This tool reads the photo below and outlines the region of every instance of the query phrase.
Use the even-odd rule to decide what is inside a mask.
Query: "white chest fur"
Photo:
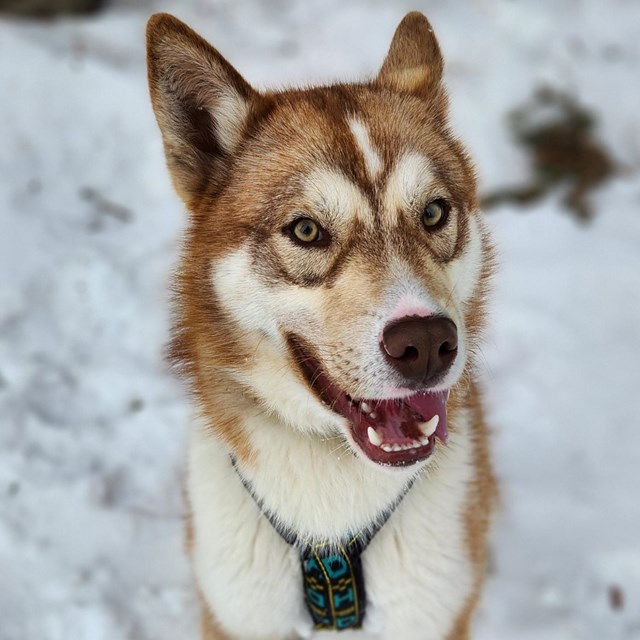
[[[404,500],[362,555],[368,602],[365,631],[340,633],[339,639],[420,640],[445,640],[472,587],[472,567],[465,539],[463,520],[467,490],[474,475],[467,415],[457,416],[448,446],[439,445],[434,459],[418,478]],[[337,638],[334,632],[314,633],[303,600],[299,554],[283,540],[259,510],[232,467],[227,451],[207,430],[202,421],[194,421],[190,443],[188,489],[193,512],[195,573],[202,593],[221,625],[237,640],[283,640],[293,638]],[[353,530],[393,501],[407,478],[368,468],[349,453],[331,453],[331,443],[322,443],[282,427],[279,439],[271,438],[271,447],[262,446],[257,466],[246,474],[273,512],[282,509],[284,522],[296,522],[313,534],[322,518]],[[261,429],[268,437],[273,424]]]

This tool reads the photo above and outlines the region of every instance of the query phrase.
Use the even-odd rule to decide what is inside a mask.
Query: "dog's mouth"
[[[373,462],[388,466],[407,466],[426,460],[435,450],[436,438],[445,444],[447,440],[447,404],[448,390],[435,393],[421,392],[407,397],[390,399],[357,399],[344,392],[332,381],[309,351],[303,347],[299,339],[289,336],[289,344],[308,383],[319,397],[321,401],[350,422],[353,439],[363,453]]]

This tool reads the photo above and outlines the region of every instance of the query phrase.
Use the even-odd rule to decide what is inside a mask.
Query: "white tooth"
[[[392,451],[392,447],[388,443],[384,443],[380,445],[383,450],[387,452],[388,452]]]
[[[436,414],[428,421],[419,425],[420,430],[425,436],[429,437],[435,433],[439,420],[439,416]]]
[[[401,446],[399,444],[395,444],[391,446],[393,452],[394,451],[399,451],[401,450]]]
[[[376,419],[377,418],[377,414],[375,412],[371,412],[369,415],[372,419]]]
[[[371,407],[365,402],[361,402],[360,406],[360,410],[365,413],[370,413],[371,411]]]
[[[367,434],[368,432],[368,438],[371,443],[372,444],[376,446],[380,446],[382,442],[382,440],[380,436],[374,428],[370,426],[368,429]]]
[[[419,444],[419,446],[423,446],[428,444],[429,440],[429,438],[428,436],[424,436],[420,439]]]

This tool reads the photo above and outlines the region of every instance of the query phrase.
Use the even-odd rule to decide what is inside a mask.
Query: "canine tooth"
[[[429,437],[435,433],[439,420],[439,416],[436,414],[428,421],[419,425],[420,430],[425,436]]]
[[[374,428],[370,426],[367,432],[369,441],[374,445],[376,446],[380,446],[382,442],[382,440],[380,436]]]
[[[371,407],[365,402],[361,402],[360,405],[360,410],[365,413],[370,413],[371,411]]]

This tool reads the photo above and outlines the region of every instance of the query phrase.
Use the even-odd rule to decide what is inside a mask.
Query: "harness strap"
[[[395,501],[378,517],[372,523],[355,534],[347,534],[343,540],[306,541],[288,527],[284,527],[273,512],[266,508],[262,499],[257,496],[251,483],[241,474],[235,458],[231,456],[231,462],[243,485],[272,527],[288,544],[297,548],[300,555],[305,602],[317,630],[341,630],[361,627],[364,619],[366,607],[366,595],[361,555],[375,536],[385,524],[412,487],[414,479],[410,480]]]

